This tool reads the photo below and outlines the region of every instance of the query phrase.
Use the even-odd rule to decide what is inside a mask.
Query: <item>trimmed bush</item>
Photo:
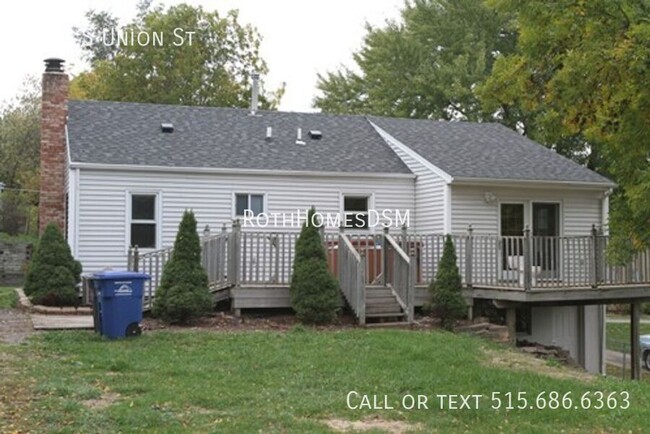
[[[178,230],[171,259],[165,264],[160,285],[156,292],[152,314],[168,323],[185,323],[208,313],[212,310],[212,299],[208,286],[208,278],[201,264],[201,247],[197,229],[197,223],[193,212],[185,211]]]
[[[36,247],[29,266],[24,287],[25,292],[35,304],[40,304],[52,306],[73,306],[78,304],[78,293],[75,285],[80,282],[80,276],[82,269],[81,264],[73,258],[70,249],[61,232],[53,222],[46,226],[45,230]]]
[[[442,327],[448,330],[452,330],[458,320],[466,315],[467,311],[467,305],[461,293],[462,288],[461,277],[459,273],[454,245],[451,236],[447,235],[444,246],[443,252],[435,278],[429,287],[433,295],[433,311],[435,315],[442,319]]]
[[[291,302],[299,320],[304,323],[321,324],[331,322],[336,318],[338,311],[338,284],[336,280],[328,271],[326,252],[320,236],[318,227],[312,224],[316,210],[312,208],[297,240],[291,287]]]

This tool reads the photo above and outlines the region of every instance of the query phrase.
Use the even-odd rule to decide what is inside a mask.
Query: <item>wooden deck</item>
[[[31,321],[35,330],[65,330],[88,329],[94,329],[93,316],[91,315],[60,315],[38,314],[31,314]]]
[[[456,251],[458,267],[465,287],[464,294],[468,299],[488,299],[509,303],[552,304],[595,304],[650,300],[650,252],[639,252],[624,266],[610,264],[605,257],[609,239],[595,232],[581,237],[533,237],[528,230],[522,237],[502,237],[494,235],[474,235],[470,227],[466,235],[452,235]],[[430,298],[427,288],[436,274],[442,253],[445,237],[438,234],[416,234],[403,231],[397,233],[366,234],[326,233],[322,235],[330,270],[338,279],[343,299],[363,324],[370,315],[368,289],[389,288],[392,300],[384,299],[386,306],[374,310],[389,309],[389,304],[397,302],[406,321],[412,321],[414,308],[424,305]],[[234,309],[263,308],[283,308],[291,306],[289,290],[297,232],[245,232],[235,223],[231,230],[223,230],[216,235],[205,233],[202,240],[203,248],[202,261],[208,275],[215,302],[230,299]],[[137,249],[130,252],[128,268],[145,272],[152,276],[145,289],[146,308],[150,306],[161,276],[163,266],[173,253],[170,248],[138,256]]]

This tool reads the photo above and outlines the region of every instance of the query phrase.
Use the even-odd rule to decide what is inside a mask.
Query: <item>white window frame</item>
[[[366,191],[346,191],[344,192],[340,192],[339,204],[340,214],[342,219],[341,223],[345,228],[346,231],[350,231],[362,233],[374,233],[377,227],[371,226],[369,211],[375,208],[375,193]],[[345,210],[345,197],[362,198],[367,198],[367,203],[368,227],[364,228],[345,227],[346,214],[357,214],[360,212],[353,212],[347,213]]]
[[[139,251],[154,251],[160,249],[162,244],[162,191],[158,190],[141,190],[127,190],[126,194],[126,198],[125,239],[125,251],[128,252],[131,241],[131,228],[132,224],[143,223],[152,223],[156,225],[155,235],[156,239],[155,246],[152,248],[145,248],[138,246]],[[155,216],[154,220],[132,220],[132,197],[135,196],[142,195],[155,196]]]
[[[242,215],[237,215],[237,208],[236,204],[238,195],[248,195],[248,209],[250,209],[251,200],[251,196],[255,195],[256,196],[262,196],[262,213],[266,213],[267,211],[268,198],[266,193],[256,192],[252,192],[236,191],[232,193],[232,205],[231,203],[232,214],[231,212],[232,219],[239,219],[245,217]]]

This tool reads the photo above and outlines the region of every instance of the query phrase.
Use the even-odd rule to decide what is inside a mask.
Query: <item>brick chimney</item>
[[[67,117],[68,86],[69,82],[68,77],[63,68],[64,59],[50,58],[45,60],[46,68],[42,78],[42,102],[41,125],[40,160],[40,182],[39,219],[39,233],[43,232],[46,225],[50,222],[56,223],[65,235],[66,215],[66,196],[65,185],[67,166],[67,150],[65,132]]]

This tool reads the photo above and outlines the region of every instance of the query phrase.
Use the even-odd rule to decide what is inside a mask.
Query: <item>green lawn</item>
[[[15,307],[17,305],[18,299],[16,292],[13,288],[0,287],[0,309],[7,309]]]
[[[9,242],[34,243],[38,241],[38,237],[31,235],[22,234],[16,235],[10,235],[4,232],[0,232],[0,241]]]
[[[282,432],[329,432],[325,421],[335,419],[350,421],[401,421],[421,432],[589,432],[640,431],[647,427],[650,404],[650,386],[607,378],[575,378],[573,371],[467,336],[458,336],[442,332],[378,330],[317,331],[298,329],[288,332],[246,332],[166,331],[150,332],[132,340],[107,342],[89,332],[52,332],[34,336],[26,344],[10,346],[0,344],[0,433],[14,430],[22,432],[212,432],[227,433]],[[577,406],[584,392],[630,392],[630,408],[612,410],[580,409],[510,410],[490,408],[492,392],[526,392],[532,406],[539,392],[570,392]],[[387,395],[389,405],[396,408],[387,410],[349,410],[345,398],[350,391],[366,394]],[[479,410],[440,410],[436,394],[481,394]],[[399,405],[403,395],[428,395],[428,409],[407,410]]]
[[[607,337],[606,341],[607,345],[607,349],[615,351],[625,351],[629,352],[630,344],[630,331],[629,324],[623,323],[607,323],[606,331]],[[642,324],[640,326],[640,334],[650,334],[650,324]]]

